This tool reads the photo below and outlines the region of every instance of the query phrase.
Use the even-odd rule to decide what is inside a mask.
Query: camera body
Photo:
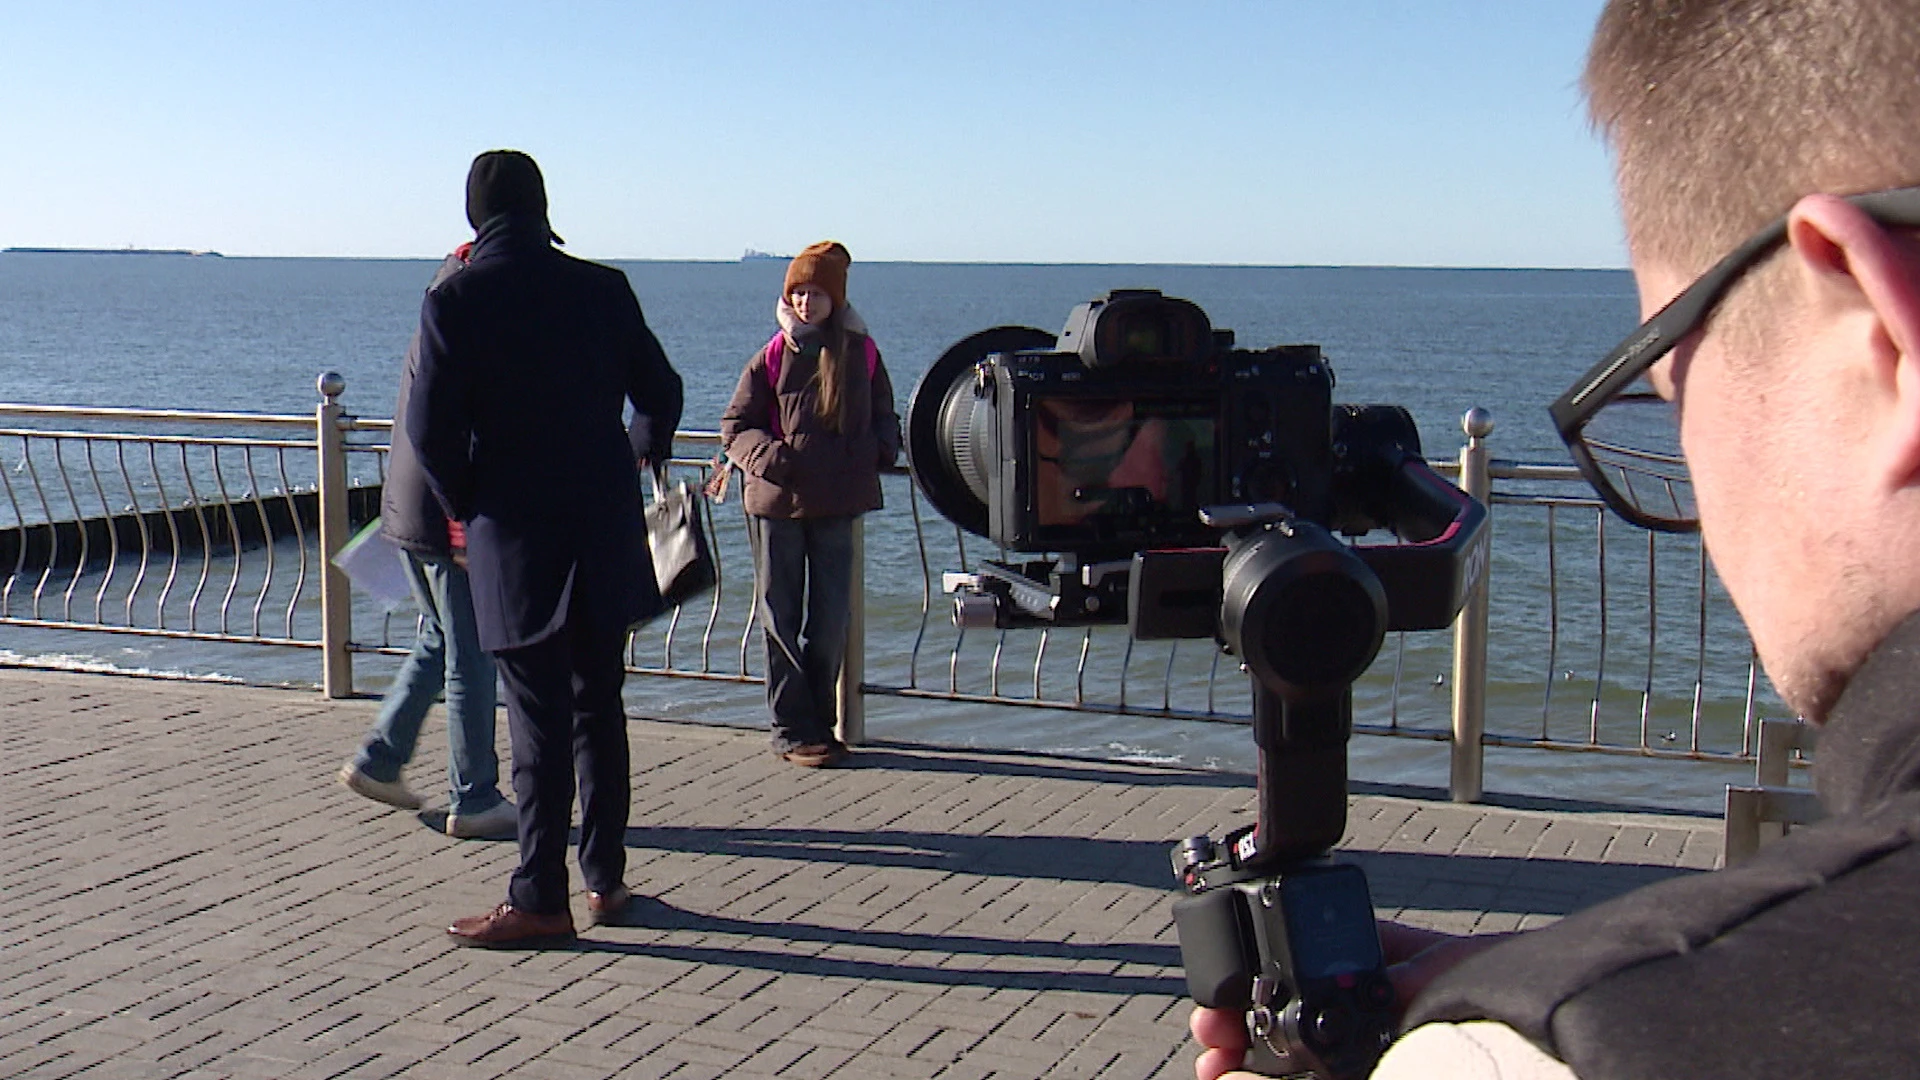
[[[1059,626],[1127,622],[1140,637],[1209,637],[1219,605],[1219,572],[1224,524],[1203,512],[1234,505],[1264,516],[1276,513],[1352,536],[1376,529],[1397,461],[1421,452],[1412,416],[1398,406],[1333,404],[1334,373],[1315,344],[1280,345],[1258,350],[1234,348],[1232,331],[1215,329],[1197,304],[1136,288],[1075,306],[1058,336],[1023,327],[998,327],[964,338],[935,362],[913,392],[908,415],[908,456],[921,490],[942,516],[1015,552],[1052,553],[1045,561],[991,562],[944,578],[960,626]]]
[[[1234,852],[1251,830],[1227,836],[1223,854],[1205,837],[1186,841],[1171,852],[1175,873],[1188,893],[1174,902],[1174,916],[1191,996],[1201,1005],[1245,1014],[1251,1043],[1247,1068],[1273,1077],[1308,1073],[1329,1079],[1366,1076],[1393,1038],[1394,989],[1388,980],[1365,876],[1357,866],[1324,858],[1303,860],[1274,875],[1260,874],[1239,865]]]
[[[1329,502],[1332,374],[1315,345],[1289,345],[1256,351],[1232,348],[1232,332],[1214,330],[1199,306],[1149,290],[1128,290],[1074,307],[1054,349],[994,353],[986,358],[974,388],[987,413],[984,475],[989,537],[1015,551],[1073,552],[1088,560],[1140,550],[1208,543],[1217,535],[1198,520],[1201,507],[1230,502],[1281,501],[1312,517],[1326,514]]]

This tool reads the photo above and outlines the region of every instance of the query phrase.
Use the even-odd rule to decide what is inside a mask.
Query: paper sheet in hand
[[[380,610],[391,613],[412,606],[413,598],[408,578],[403,566],[403,550],[382,532],[380,518],[375,518],[352,538],[332,560],[345,573],[354,588],[368,596]]]

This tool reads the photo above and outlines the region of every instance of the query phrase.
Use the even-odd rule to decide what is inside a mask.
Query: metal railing
[[[1,408],[0,480],[0,623],[51,630],[105,631],[187,639],[308,647],[321,645],[306,611],[320,562],[307,533],[319,500],[313,483],[314,421],[307,417],[205,412],[12,405]],[[102,430],[161,426],[165,431]],[[285,438],[260,432],[287,431]]]
[[[355,654],[404,654],[389,616],[356,598],[331,558],[374,513],[392,421],[351,416],[342,405],[343,379],[321,376],[321,401],[313,417],[0,404],[0,475],[0,625],[320,649],[323,690],[332,697],[353,694]],[[1571,465],[1509,462],[1490,457],[1491,418],[1471,410],[1459,463],[1440,467],[1493,507],[1490,572],[1451,631],[1396,635],[1355,690],[1356,730],[1452,743],[1452,797],[1479,799],[1484,747],[1510,746],[1722,761],[1753,761],[1757,712],[1779,707],[1762,696],[1750,645],[1695,539],[1624,530],[1610,519]],[[1134,642],[1121,627],[985,632],[955,629],[936,585],[943,570],[969,569],[991,546],[930,515],[907,476],[897,471],[884,479],[888,508],[863,519],[853,645],[842,683],[844,738],[862,739],[865,696],[1245,724],[1251,707],[1245,677],[1208,642]],[[701,506],[720,570],[714,590],[635,633],[627,666],[635,674],[745,684],[763,678],[746,519],[739,497]],[[717,435],[681,432],[669,478],[699,486],[710,477]]]

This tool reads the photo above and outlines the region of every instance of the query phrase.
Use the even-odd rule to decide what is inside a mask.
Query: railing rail
[[[392,421],[347,413],[344,381],[329,373],[318,380],[321,399],[312,416],[0,404],[0,625],[321,650],[321,686],[330,697],[353,694],[355,654],[404,654],[389,616],[354,595],[332,557],[378,509],[371,497],[384,472]],[[1695,539],[1618,530],[1571,465],[1492,458],[1492,418],[1471,410],[1459,461],[1435,464],[1494,509],[1491,568],[1450,633],[1397,634],[1356,690],[1357,731],[1452,743],[1451,796],[1466,802],[1481,797],[1485,747],[1522,747],[1712,761],[1753,761],[1759,713],[1782,710],[1761,691],[1750,645]],[[1243,724],[1251,711],[1244,675],[1208,643],[1135,643],[1118,627],[969,633],[953,627],[936,587],[942,570],[969,569],[991,546],[926,513],[911,481],[899,470],[884,479],[889,508],[865,518],[850,661],[840,686],[845,739],[863,739],[868,696]],[[633,635],[627,663],[633,673],[743,685],[763,678],[747,518],[733,497],[720,506],[700,501],[720,569],[715,590]],[[681,432],[670,477],[702,485],[710,476],[719,438],[712,432]]]

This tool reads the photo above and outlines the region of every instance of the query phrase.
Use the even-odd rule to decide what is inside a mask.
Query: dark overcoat
[[[616,632],[662,609],[646,545],[636,461],[665,461],[682,411],[682,382],[651,331],[623,272],[568,256],[553,247],[545,220],[515,215],[483,222],[468,265],[429,290],[421,309],[419,361],[404,422],[430,487],[450,516],[465,523],[474,608],[482,647],[495,652],[537,644],[578,618],[581,630]],[[634,422],[622,424],[625,402],[634,406]]]
[[[405,355],[397,401],[393,412],[394,424],[382,494],[381,527],[385,535],[397,545],[418,555],[444,557],[450,554],[447,517],[429,486],[406,428],[406,415],[420,359],[420,336],[416,330]],[[448,254],[430,283],[429,289],[466,265],[463,253]]]

